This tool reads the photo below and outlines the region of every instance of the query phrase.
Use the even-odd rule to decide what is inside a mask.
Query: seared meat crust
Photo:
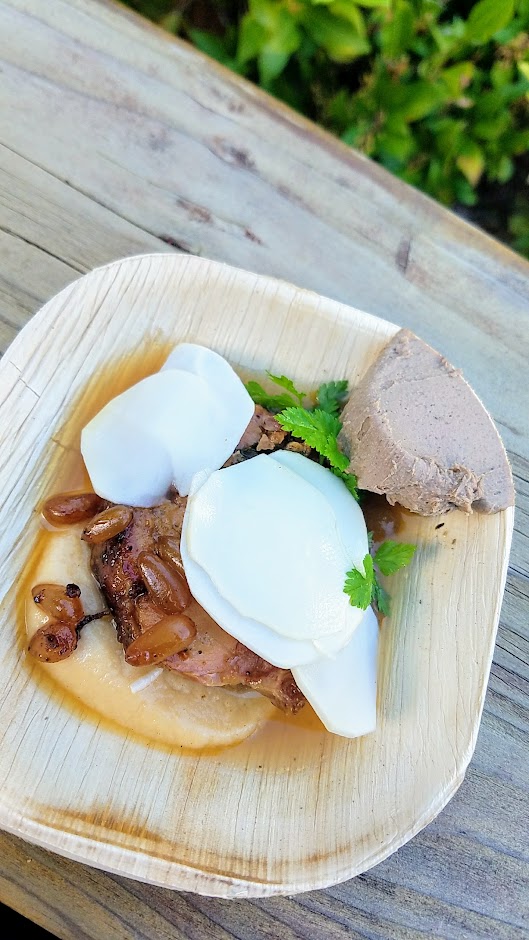
[[[132,641],[147,628],[136,601],[147,593],[138,564],[138,558],[141,553],[155,551],[158,540],[163,537],[180,538],[187,498],[176,496],[151,509],[134,508],[132,521],[124,531],[108,541],[91,545],[91,558],[92,570],[113,613],[119,640],[126,650]],[[186,650],[164,661],[164,667],[182,673],[208,686],[240,686],[252,688],[266,696],[280,709],[295,713],[305,704],[305,698],[297,686],[290,671],[273,666],[254,653],[219,627],[194,599],[185,612],[196,624],[197,634]]]

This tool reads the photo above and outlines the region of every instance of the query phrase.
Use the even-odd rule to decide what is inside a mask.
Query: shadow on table
[[[55,935],[38,926],[32,922],[5,905],[0,905],[0,920],[1,928],[0,933],[4,940],[13,940],[22,936],[31,940],[56,940]]]

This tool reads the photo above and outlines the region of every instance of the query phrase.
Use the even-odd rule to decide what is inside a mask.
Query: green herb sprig
[[[316,394],[316,402],[318,408],[331,414],[338,417],[348,397],[348,384],[347,380],[340,380],[321,384]]]
[[[388,576],[408,565],[411,561],[416,550],[416,545],[397,542],[393,540],[387,540],[381,544],[373,557],[368,552],[363,559],[363,572],[355,566],[346,573],[344,592],[349,596],[351,605],[366,610],[369,605],[374,602],[381,614],[388,616],[390,612],[390,598],[387,592],[379,582],[375,564],[383,575]]]
[[[270,395],[258,382],[250,381],[245,385],[254,402],[272,411],[277,412],[275,416],[280,426],[294,437],[303,441],[320,455],[322,462],[328,463],[328,469],[342,480],[353,497],[358,501],[357,479],[355,475],[345,472],[350,460],[340,449],[337,438],[342,426],[338,416],[348,395],[348,384],[345,379],[321,384],[316,394],[317,408],[304,407],[302,403],[306,395],[298,390],[292,381],[283,375],[277,376],[267,371],[268,377],[277,385],[285,390],[281,395]]]
[[[247,382],[246,387],[254,402],[276,413],[275,417],[282,428],[294,437],[303,441],[320,455],[321,463],[328,463],[328,469],[341,480],[355,499],[359,499],[357,478],[354,474],[345,472],[350,460],[341,450],[338,443],[338,436],[342,428],[339,416],[348,395],[348,384],[345,379],[321,384],[316,394],[316,408],[303,407],[302,403],[306,395],[298,390],[292,381],[283,375],[277,376],[267,371],[268,377],[277,385],[285,390],[282,394],[271,395],[256,381]],[[416,550],[415,545],[388,540],[381,544],[373,557],[368,552],[363,559],[363,571],[355,566],[346,573],[344,592],[348,595],[352,606],[365,610],[373,602],[383,615],[390,615],[390,597],[378,579],[377,567],[382,575],[389,576],[409,564]],[[372,533],[368,533],[369,547],[372,543]]]
[[[263,407],[272,412],[277,412],[294,405],[300,406],[306,394],[298,390],[290,379],[283,375],[277,376],[267,371],[266,373],[271,380],[277,385],[285,390],[282,394],[271,394],[266,391],[261,384],[256,381],[252,380],[246,383],[246,389],[255,403]]]
[[[327,459],[331,465],[341,471],[345,471],[349,463],[348,457],[342,453],[338,446],[337,437],[342,426],[338,418],[320,409],[309,411],[301,407],[290,407],[276,415],[276,419],[283,429],[290,432],[294,437],[301,439],[323,457]]]

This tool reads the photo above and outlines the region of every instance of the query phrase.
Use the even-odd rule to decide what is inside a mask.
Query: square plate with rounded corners
[[[419,545],[414,564],[399,576],[393,592],[393,616],[382,624],[377,731],[361,739],[349,740],[328,734],[276,732],[273,756],[259,753],[258,740],[218,753],[183,753],[165,750],[103,722],[37,680],[23,653],[17,585],[40,525],[36,508],[50,489],[50,474],[65,444],[60,432],[75,402],[81,406],[93,376],[118,360],[126,371],[127,356],[156,343],[197,342],[215,349],[239,368],[287,373],[301,388],[344,376],[354,385],[398,328],[390,323],[283,282],[194,257],[165,254],[127,258],[85,275],[50,301],[20,333],[0,363],[2,482],[0,684],[0,827],[74,860],[150,883],[222,897],[261,896],[296,893],[344,881],[383,860],[434,818],[460,785],[475,745],[490,667],[505,579],[513,522],[513,509],[490,516],[451,513],[437,530],[437,519],[409,516],[405,536]]]

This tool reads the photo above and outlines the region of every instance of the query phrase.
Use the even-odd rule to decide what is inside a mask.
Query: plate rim
[[[181,862],[162,859],[150,854],[151,863],[165,870],[166,874],[161,880],[134,873],[134,861],[138,856],[138,851],[65,831],[41,822],[26,819],[23,814],[9,809],[0,794],[0,828],[59,855],[104,871],[173,890],[188,890],[211,897],[233,898],[268,897],[322,889],[348,880],[380,863],[413,838],[446,806],[461,784],[474,751],[481,720],[494,650],[508,567],[514,523],[515,506],[501,511],[505,522],[505,547],[500,578],[501,590],[495,599],[494,620],[488,665],[482,684],[478,715],[474,718],[472,735],[463,765],[445,785],[434,805],[426,808],[409,831],[372,854],[365,864],[344,866],[339,876],[326,877],[316,883],[263,881],[208,872]],[[257,282],[280,284],[299,294],[314,298],[327,299],[339,307],[343,316],[348,320],[354,312],[397,331],[400,327],[388,320],[314,291],[299,287],[284,279],[260,274],[222,262],[177,252],[165,251],[126,256],[92,269],[74,280],[45,302],[19,332],[7,349],[0,363],[0,382],[6,378],[9,365],[13,365],[12,356],[27,339],[31,332],[47,319],[51,306],[67,299],[85,279],[124,264],[152,259],[172,258],[175,262],[232,271],[255,278]],[[93,846],[104,847],[109,856],[116,855],[118,867],[89,858]],[[75,852],[74,843],[85,847],[87,854]]]

